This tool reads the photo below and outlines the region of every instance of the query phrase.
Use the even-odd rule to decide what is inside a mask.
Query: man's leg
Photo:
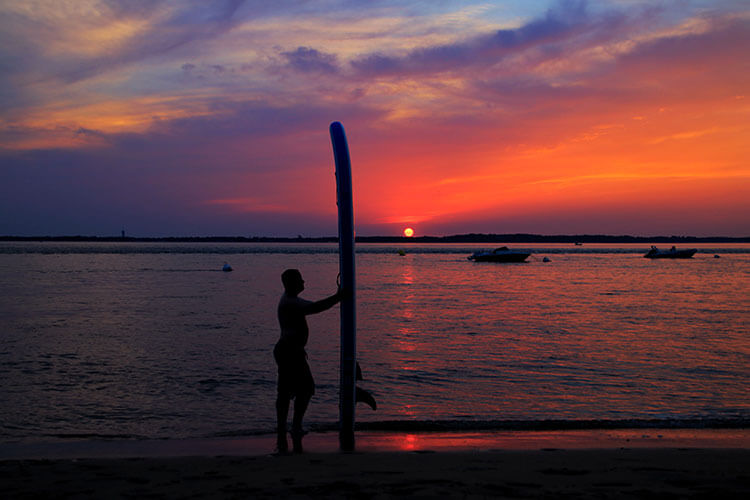
[[[292,428],[292,433],[302,433],[302,421],[310,401],[314,393],[314,380],[309,366],[304,355],[299,361],[298,369],[296,375],[297,377],[295,385],[297,389],[296,392]]]
[[[292,427],[292,432],[297,432],[302,431],[302,423],[305,413],[310,401],[312,394],[298,394],[295,399],[294,408]]]
[[[280,392],[277,395],[276,405],[277,415],[277,445],[278,451],[283,452],[288,451],[288,446],[286,436],[286,425],[288,416],[289,404],[289,399],[287,395]],[[296,402],[295,407],[296,409]]]
[[[273,355],[278,368],[277,379],[277,397],[276,401],[277,423],[277,448],[279,452],[284,452],[288,451],[288,446],[286,436],[287,421],[290,401],[292,396],[289,390],[288,370],[287,357],[280,343],[277,343],[274,348]]]
[[[292,428],[290,433],[292,438],[294,452],[302,453],[302,438],[305,433],[303,430],[302,425],[303,418],[310,401],[312,394],[308,393],[300,393],[295,398]]]

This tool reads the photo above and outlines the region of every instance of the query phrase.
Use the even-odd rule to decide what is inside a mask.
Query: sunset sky
[[[477,232],[498,233],[750,236],[750,5],[746,0],[468,1],[289,0],[265,1],[188,1],[4,0],[0,5],[0,235],[119,235],[121,229],[134,236],[328,236],[336,234],[335,180],[328,125],[340,120],[346,129],[352,157],[356,228],[359,235],[400,235],[408,225],[420,236]]]

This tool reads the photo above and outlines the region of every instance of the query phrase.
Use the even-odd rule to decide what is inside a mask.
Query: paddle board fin
[[[359,387],[355,387],[355,402],[361,402],[365,403],[369,406],[374,410],[376,410],[377,405],[375,400],[373,396],[366,390]],[[357,360],[356,365],[356,381],[364,380],[359,362]]]
[[[362,402],[366,404],[372,408],[372,410],[376,410],[377,406],[376,402],[373,396],[366,390],[356,386],[355,394],[355,398],[356,402]]]

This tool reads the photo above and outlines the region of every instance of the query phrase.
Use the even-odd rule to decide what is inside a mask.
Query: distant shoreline
[[[447,236],[421,236],[408,238],[401,236],[360,236],[355,239],[359,243],[522,243],[637,243],[664,243],[679,244],[702,243],[750,243],[750,237],[732,237],[716,236],[706,237],[684,236],[640,236],[618,235],[544,235],[519,233],[513,234],[494,234],[473,233]],[[75,235],[77,236],[0,236],[0,242],[162,242],[166,243],[177,242],[202,243],[334,243],[338,241],[336,236],[316,237],[268,237],[214,236],[192,237],[173,237],[87,236]]]

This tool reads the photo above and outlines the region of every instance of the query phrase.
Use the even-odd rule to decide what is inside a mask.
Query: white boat
[[[697,249],[691,249],[677,250],[674,246],[667,250],[661,250],[656,247],[652,245],[650,250],[643,256],[646,258],[650,258],[654,259],[659,258],[677,258],[681,259],[692,258],[697,251]]]
[[[491,251],[480,251],[475,253],[467,258],[476,262],[523,262],[531,254],[528,252],[524,252],[511,250],[507,247],[503,247],[497,248]]]

